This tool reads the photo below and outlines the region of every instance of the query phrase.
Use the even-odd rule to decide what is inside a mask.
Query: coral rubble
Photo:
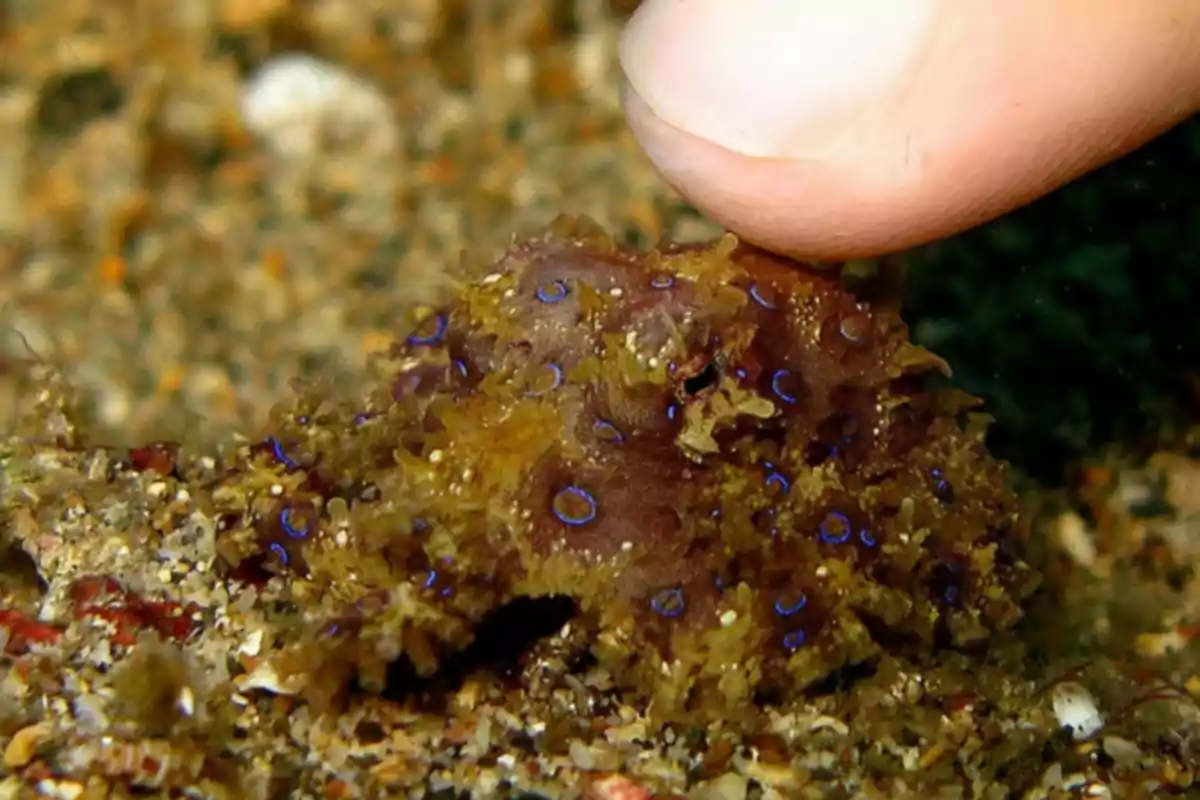
[[[1018,556],[1023,527],[1002,466],[983,449],[984,423],[962,393],[929,389],[926,379],[947,365],[910,341],[896,312],[858,300],[830,273],[763,253],[727,237],[709,246],[626,253],[587,223],[561,221],[546,234],[513,246],[498,264],[454,274],[442,305],[417,310],[391,355],[387,378],[369,398],[336,404],[315,391],[277,412],[274,431],[218,469],[211,498],[219,522],[216,546],[233,576],[249,580],[283,576],[304,608],[307,635],[292,649],[296,665],[311,657],[378,687],[388,663],[405,658],[424,675],[470,643],[486,615],[519,598],[570,597],[593,655],[618,683],[649,700],[660,719],[734,714],[762,696],[787,697],[846,665],[872,658],[885,649],[969,644],[1013,623],[1037,578]]]

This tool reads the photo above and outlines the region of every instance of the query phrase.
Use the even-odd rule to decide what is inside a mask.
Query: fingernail
[[[814,131],[828,138],[828,128],[874,98],[887,97],[920,50],[931,25],[936,0],[885,2],[872,0],[697,0],[646,0],[631,20],[622,38],[620,57],[630,88],[659,118],[673,126],[735,152],[758,157],[802,156],[813,144]]]

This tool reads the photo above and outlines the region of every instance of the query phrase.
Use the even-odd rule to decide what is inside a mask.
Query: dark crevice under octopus
[[[370,397],[334,403],[313,393],[278,411],[270,438],[242,452],[226,472],[220,549],[236,577],[256,573],[292,583],[314,626],[306,645],[347,664],[368,685],[401,657],[426,675],[471,644],[483,619],[519,598],[571,598],[576,610],[571,624],[619,687],[646,700],[661,719],[733,715],[763,695],[786,699],[839,670],[890,649],[969,645],[1013,624],[1038,578],[1019,556],[1025,529],[1005,470],[984,448],[985,421],[966,394],[930,387],[929,377],[949,370],[939,358],[913,343],[895,310],[869,304],[842,287],[837,270],[798,264],[725,237],[709,245],[625,252],[587,222],[560,220],[548,232],[517,244],[496,264],[451,274],[444,303],[414,310],[388,361],[386,379]]]

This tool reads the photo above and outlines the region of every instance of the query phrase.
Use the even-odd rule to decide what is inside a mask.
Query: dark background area
[[[1112,443],[1135,452],[1179,436],[1200,403],[1200,119],[1193,118],[1145,147],[998,221],[910,254],[905,313],[917,339],[954,365],[954,384],[987,399],[987,410],[998,418],[989,439],[993,452],[1012,461],[1028,476],[1056,483],[1073,464]]]

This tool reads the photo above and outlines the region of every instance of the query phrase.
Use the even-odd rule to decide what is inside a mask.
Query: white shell
[[[1104,727],[1104,719],[1095,699],[1087,689],[1078,683],[1069,682],[1057,685],[1053,691],[1052,702],[1053,710],[1060,726],[1071,727],[1076,741],[1091,738]]]

